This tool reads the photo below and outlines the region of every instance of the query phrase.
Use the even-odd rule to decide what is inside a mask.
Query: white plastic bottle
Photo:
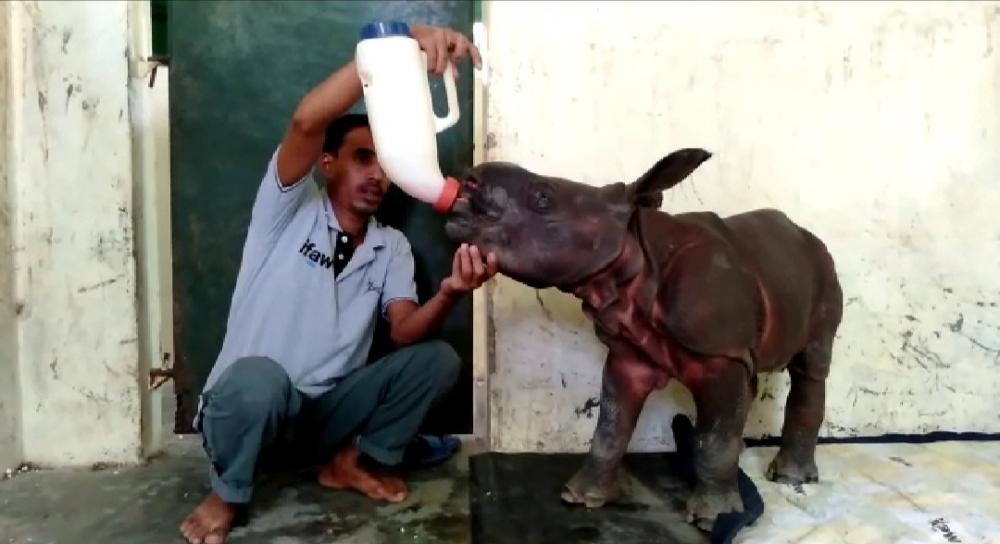
[[[356,51],[356,64],[363,87],[365,103],[378,159],[384,171],[391,181],[414,198],[433,205],[436,211],[444,213],[450,210],[459,192],[459,182],[442,175],[438,162],[436,135],[459,121],[459,112],[454,67],[450,61],[444,75],[448,112],[447,117],[437,118],[433,110],[425,54],[420,50],[418,42],[410,36],[406,23],[391,21],[372,23],[363,27]]]

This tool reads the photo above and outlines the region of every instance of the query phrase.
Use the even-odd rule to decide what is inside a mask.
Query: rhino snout
[[[445,222],[445,234],[454,242],[470,242],[476,233],[476,230],[470,221],[460,216],[452,216]]]

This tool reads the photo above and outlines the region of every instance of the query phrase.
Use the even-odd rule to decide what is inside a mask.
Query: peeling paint
[[[81,287],[77,289],[77,293],[83,293],[94,290],[111,285],[120,280],[122,276],[118,276],[120,277],[111,278],[98,283],[93,285]]]
[[[593,418],[594,414],[594,409],[599,408],[600,404],[598,397],[592,397],[588,398],[584,405],[579,408],[575,409],[574,411],[577,416],[581,416],[585,415],[589,419]]]
[[[960,332],[964,323],[964,316],[960,313],[958,319],[953,323],[948,325],[949,329],[953,332]]]

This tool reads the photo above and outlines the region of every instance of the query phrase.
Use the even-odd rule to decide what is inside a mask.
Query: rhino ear
[[[675,151],[661,159],[643,175],[630,185],[633,202],[638,206],[658,209],[662,203],[662,192],[672,187],[687,177],[699,166],[712,155],[708,151],[698,148],[688,148]]]

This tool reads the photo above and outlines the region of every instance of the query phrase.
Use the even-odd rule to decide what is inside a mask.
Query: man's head
[[[367,116],[359,114],[348,114],[337,119],[327,127],[323,149],[318,166],[326,182],[328,194],[335,203],[356,213],[364,215],[371,215],[377,210],[389,186],[389,181],[378,162]]]

